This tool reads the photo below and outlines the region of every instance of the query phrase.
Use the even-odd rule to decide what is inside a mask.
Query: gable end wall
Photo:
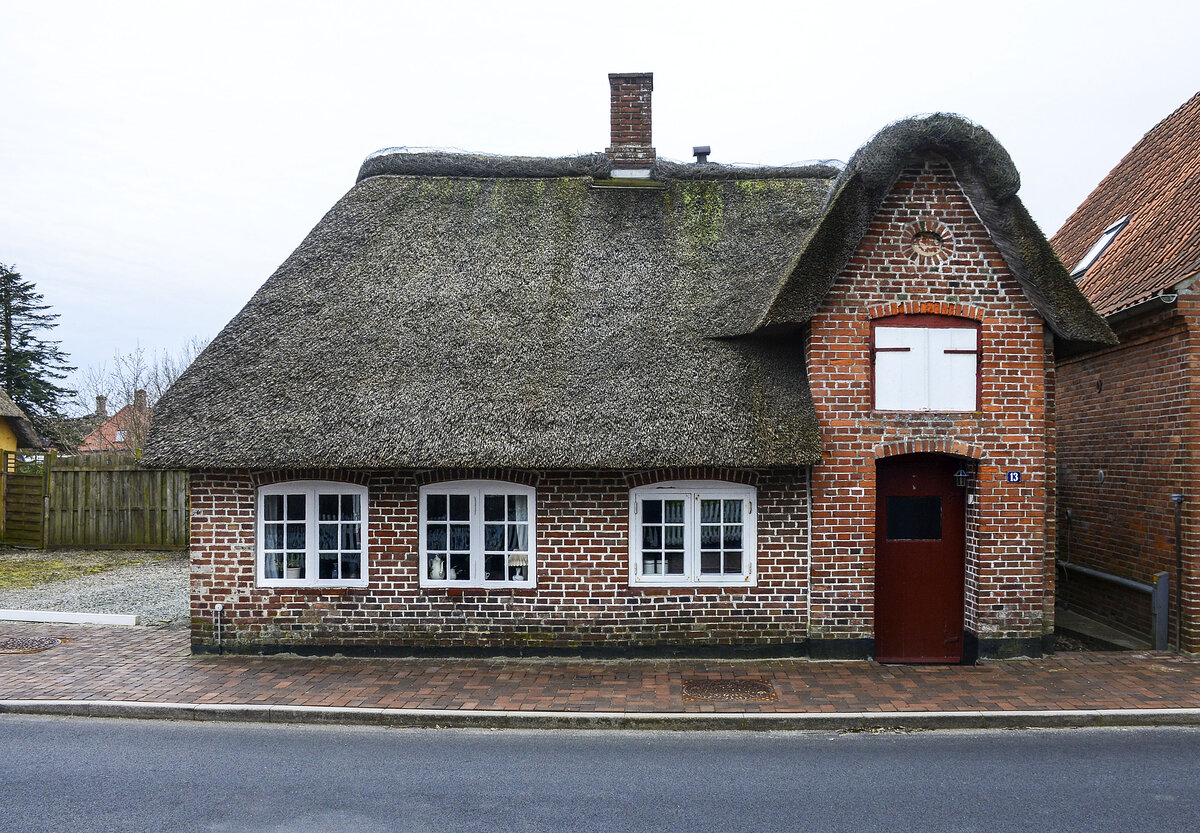
[[[982,653],[1039,650],[1042,638],[1053,631],[1054,490],[1053,345],[1047,326],[1025,296],[945,161],[932,157],[912,163],[900,176],[810,326],[806,348],[811,389],[820,420],[825,460],[813,470],[813,545],[810,596],[811,638],[841,641],[866,641],[874,637],[875,460],[898,453],[939,452],[962,457],[973,478],[969,488],[976,502],[967,509],[965,628],[978,638]],[[898,312],[959,315],[980,320],[980,412],[971,413],[891,413],[872,410],[870,339],[871,319]],[[951,254],[942,260],[914,256],[910,242],[913,229],[940,228],[954,241]],[[1005,471],[1021,471],[1021,483],[1005,482]]]

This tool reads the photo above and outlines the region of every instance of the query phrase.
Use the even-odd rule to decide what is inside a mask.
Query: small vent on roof
[[[1113,241],[1119,232],[1123,229],[1130,219],[1131,215],[1128,215],[1108,226],[1093,246],[1071,272],[1071,276],[1077,280],[1094,264]]]
[[[711,152],[711,146],[693,146],[693,153],[697,164],[702,164],[708,162],[708,156]]]

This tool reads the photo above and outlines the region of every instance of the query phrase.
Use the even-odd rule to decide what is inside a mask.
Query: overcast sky
[[[177,351],[189,338],[214,336],[348,188],[366,154],[387,146],[432,147],[527,155],[559,155],[602,150],[608,143],[608,71],[653,71],[654,142],[661,157],[689,160],[692,145],[711,144],[713,161],[774,164],[847,158],[877,130],[897,118],[940,110],[961,113],[992,131],[1011,154],[1022,176],[1021,196],[1048,235],[1144,133],[1200,89],[1200,3],[1189,2],[655,3],[251,2],[0,2],[0,263],[14,265],[61,315],[56,337],[82,369],[135,349]]]

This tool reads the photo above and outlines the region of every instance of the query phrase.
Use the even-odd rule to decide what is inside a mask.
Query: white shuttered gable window
[[[878,410],[905,411],[974,411],[978,409],[978,329],[973,326],[890,326],[882,324],[874,328],[874,407]]]

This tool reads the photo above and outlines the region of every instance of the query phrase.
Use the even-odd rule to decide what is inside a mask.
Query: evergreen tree
[[[58,415],[62,398],[72,395],[72,391],[57,384],[76,368],[67,365],[67,355],[59,348],[59,342],[43,339],[41,334],[55,327],[59,314],[48,312],[50,306],[43,303],[43,295],[37,292],[34,282],[22,278],[13,268],[0,264],[0,380],[6,393],[37,423],[46,418]]]

